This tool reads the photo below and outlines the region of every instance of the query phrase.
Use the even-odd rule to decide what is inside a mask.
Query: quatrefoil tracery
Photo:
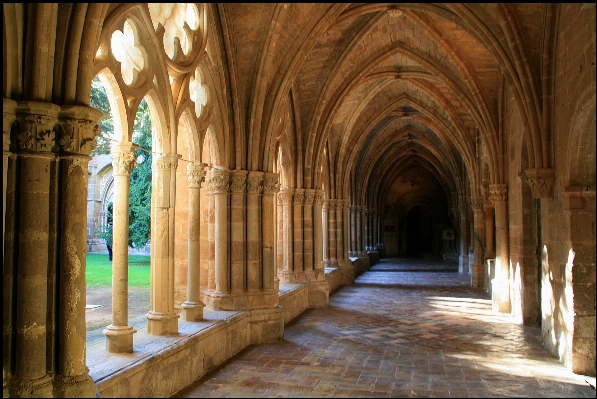
[[[178,58],[178,42],[185,57],[192,53],[195,36],[195,32],[200,28],[200,14],[196,5],[191,3],[149,3],[148,5],[152,21],[155,29],[157,30],[160,23],[164,28],[164,32],[163,43],[165,52],[172,61]]]
[[[203,79],[199,68],[197,68],[194,76],[191,76],[189,83],[189,92],[191,100],[195,103],[195,109],[196,117],[198,118],[202,117],[205,112],[205,108],[207,105],[208,99],[208,95],[206,86],[202,83]]]
[[[127,19],[124,23],[123,31],[117,30],[113,32],[111,40],[111,48],[115,59],[121,63],[121,71],[124,82],[130,86],[136,83],[138,75],[143,72],[147,64],[142,46],[139,46],[138,33],[134,24]]]

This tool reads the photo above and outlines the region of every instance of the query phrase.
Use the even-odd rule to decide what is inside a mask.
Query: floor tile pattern
[[[470,274],[459,274],[456,266],[428,256],[420,259],[383,259],[370,270],[358,276],[353,285],[343,287],[330,296],[330,303],[326,307],[308,310],[285,327],[284,340],[276,344],[250,346],[221,367],[179,393],[177,397],[511,397],[595,397],[594,380],[573,374],[565,368],[541,346],[540,329],[512,323],[512,318],[492,311],[488,294],[481,289],[470,288]]]

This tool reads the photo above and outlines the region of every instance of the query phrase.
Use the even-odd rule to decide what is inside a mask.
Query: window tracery
[[[135,26],[129,19],[124,22],[123,31],[117,30],[112,33],[111,42],[111,48],[115,59],[121,63],[121,71],[124,82],[128,85],[132,85],[136,82],[138,74],[144,70],[146,65],[145,58],[142,48],[139,44],[138,33]]]

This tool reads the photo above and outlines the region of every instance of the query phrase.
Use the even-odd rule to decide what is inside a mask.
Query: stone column
[[[484,224],[483,201],[482,197],[478,196],[473,196],[471,199],[471,207],[473,210],[474,224],[473,235],[474,245],[473,243],[474,252],[474,256],[471,273],[471,281],[473,287],[483,287],[484,280],[483,253],[483,240]]]
[[[350,229],[350,249],[349,256],[354,257],[356,254],[357,249],[356,248],[356,214],[355,207],[356,206],[352,205],[349,207]]]
[[[16,109],[16,116],[20,123],[21,131],[16,137],[19,163],[20,167],[18,220],[19,218],[16,279],[16,318],[14,322],[15,340],[14,374],[11,380],[11,396],[34,396],[39,397],[52,396],[51,379],[48,375],[47,368],[48,355],[47,346],[49,323],[46,312],[48,308],[48,269],[50,260],[48,249],[50,245],[51,165],[55,158],[52,152],[55,142],[54,127],[58,121],[59,107],[53,104],[38,102],[19,102]]]
[[[329,200],[323,198],[322,203],[322,259],[324,263],[325,267],[330,267],[329,258],[329,222],[328,218],[329,212]]]
[[[303,209],[305,197],[304,190],[298,188],[294,190],[292,213],[293,224],[293,242],[292,240],[293,256],[292,266],[293,274],[293,282],[301,282],[305,281],[304,270],[304,241]]]
[[[329,261],[329,267],[338,267],[338,262],[336,232],[337,227],[336,216],[337,218],[336,209],[336,199],[328,199],[329,206],[328,211],[328,239]]]
[[[305,193],[303,213],[303,268],[307,282],[314,278],[314,256],[313,249],[314,251],[313,234],[313,219],[314,221],[313,207],[315,195],[315,190],[306,188]]]
[[[210,297],[210,302],[212,310],[221,310],[225,308],[229,299],[230,289],[230,277],[228,252],[228,204],[229,182],[230,172],[226,170],[212,169],[211,174],[211,182],[214,199],[214,241],[215,247],[214,266],[215,288]]]
[[[358,257],[362,256],[363,246],[362,240],[363,236],[362,229],[362,207],[360,206],[355,206],[356,232],[356,252],[355,256],[359,256]]]
[[[247,253],[247,269],[246,273],[247,279],[247,291],[250,293],[256,293],[260,291],[262,287],[265,273],[273,274],[274,272],[262,270],[262,249],[260,248],[262,239],[262,218],[260,210],[260,203],[264,172],[250,171],[247,176],[246,191],[246,200],[247,216],[246,221],[247,235],[246,239]],[[270,216],[267,219],[269,223],[273,220],[273,209]],[[264,219],[267,215],[264,211],[263,215]],[[273,277],[270,274],[268,281]],[[270,283],[269,289],[273,288]]]
[[[346,265],[344,240],[344,221],[345,217],[344,212],[344,199],[336,199],[336,256],[339,267],[344,267],[348,265]]]
[[[203,255],[207,258],[207,264],[208,268],[207,273],[207,288],[203,295],[203,300],[204,304],[209,303],[209,299],[215,290],[215,210],[215,199],[213,191],[214,186],[212,181],[213,175],[210,168],[210,171],[206,173],[205,180],[205,189],[207,205],[205,211],[205,222],[207,225],[207,253]]]
[[[293,271],[293,223],[292,200],[294,190],[286,188],[281,190],[277,195],[278,206],[281,206],[281,239],[278,240],[279,244],[278,252],[282,255],[278,258],[282,260],[281,270],[278,274],[280,281],[286,283],[291,281],[293,279],[289,276]]]
[[[378,229],[378,214],[376,210],[372,210],[373,214],[372,233],[372,242],[371,246],[373,251],[377,251],[377,243],[378,235],[377,237]]]
[[[466,204],[465,200],[461,200],[461,205],[455,210],[460,213],[460,229],[459,252],[459,273],[470,273],[469,267],[468,250],[469,245],[468,241],[468,207]]]
[[[314,266],[315,278],[317,281],[321,281],[325,280],[323,251],[324,241],[323,237],[324,231],[324,226],[322,210],[324,194],[322,190],[316,190],[316,193],[314,197],[313,214],[313,237],[314,259]]]
[[[12,124],[16,118],[15,111],[17,106],[16,102],[5,97],[3,100],[3,194],[2,198],[3,216],[3,253],[4,253],[6,210],[6,202],[7,182],[8,174],[7,176],[9,158],[11,154],[9,150],[10,146],[10,131]]]
[[[205,164],[199,162],[197,163],[191,163],[187,166],[188,188],[189,192],[188,197],[188,259],[187,282],[187,300],[181,304],[183,321],[199,321],[203,319],[203,309],[206,305],[201,301],[200,282],[200,214],[201,210],[200,205],[200,188],[206,174],[204,170]]]
[[[364,230],[365,238],[364,242],[365,246],[365,252],[369,251],[370,249],[370,210],[368,209],[364,209],[365,225],[365,232]]]
[[[230,172],[230,184],[229,188],[230,196],[230,229],[229,233],[230,241],[230,261],[230,294],[233,296],[239,296],[243,295],[246,289],[247,278],[246,271],[246,252],[245,248],[246,240],[246,229],[245,218],[246,214],[245,201],[246,181],[248,172],[245,170],[235,170]]]
[[[269,173],[265,172],[263,180],[262,209],[262,237],[263,287],[264,292],[272,291],[276,296],[279,289],[279,279],[277,275],[275,244],[276,234],[276,222],[274,210],[274,203],[276,194],[279,190],[279,175],[274,173]]]
[[[342,252],[344,261],[346,264],[346,266],[353,266],[349,258],[348,250],[349,246],[349,214],[348,216],[349,203],[347,199],[344,199],[343,202],[342,216],[343,224],[343,250]]]
[[[136,157],[134,149],[139,146],[129,142],[123,142],[112,146],[114,189],[113,212],[113,258],[112,267],[113,271],[112,280],[112,324],[102,331],[106,336],[106,350],[112,353],[133,353],[133,334],[137,331],[128,325],[128,247],[129,213],[130,179],[132,170],[136,165]]]
[[[490,194],[490,198],[494,204],[495,211],[496,241],[495,277],[492,281],[492,303],[494,310],[504,313],[510,313],[511,311],[509,264],[509,238],[508,215],[508,190],[506,184],[493,184],[489,186]]]
[[[172,335],[178,333],[178,316],[174,309],[174,252],[175,194],[176,172],[179,156],[175,154],[162,156],[154,162],[152,174],[153,185],[152,194],[152,242],[150,300],[150,310],[147,314],[147,332],[154,335]]]
[[[493,204],[489,201],[485,201],[484,204],[485,228],[485,238],[486,248],[485,259],[491,259],[495,258],[494,237],[494,211]]]
[[[82,106],[68,106],[62,108],[60,119],[63,128],[57,140],[61,153],[62,185],[60,245],[58,331],[60,330],[58,346],[58,363],[54,395],[65,397],[93,396],[95,392],[94,384],[88,373],[86,365],[86,322],[85,317],[86,295],[86,283],[85,279],[87,244],[87,197],[88,173],[89,154],[96,144],[95,137],[99,132],[97,121],[101,116],[101,112],[93,108]]]

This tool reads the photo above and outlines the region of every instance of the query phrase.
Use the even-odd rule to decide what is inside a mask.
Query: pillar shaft
[[[362,207],[358,206],[355,206],[356,231],[356,256],[361,256],[362,254],[363,248],[362,239],[363,235],[362,230]]]
[[[213,186],[214,200],[214,214],[215,218],[214,229],[215,255],[215,290],[213,295],[230,294],[229,281],[228,258],[228,200],[229,178],[229,172],[221,170],[213,169],[211,182]]]
[[[471,197],[471,205],[473,209],[474,225],[474,258],[471,273],[471,282],[474,287],[483,287],[484,283],[483,250],[484,221],[483,204],[482,197],[475,197]]]
[[[205,305],[201,302],[200,281],[200,215],[201,210],[200,205],[200,190],[205,174],[204,168],[206,164],[200,163],[190,163],[187,167],[188,189],[188,256],[187,279],[187,300],[180,305],[183,307],[182,316],[185,321],[199,321],[203,319],[203,309]]]
[[[343,258],[347,266],[352,266],[349,258],[349,235],[350,237],[349,230],[350,227],[348,210],[349,208],[349,203],[347,199],[343,200],[342,214],[343,224],[342,223],[343,229],[343,249],[342,254],[343,252]]]
[[[494,204],[495,212],[495,230],[496,248],[495,277],[492,283],[492,296],[494,310],[504,313],[511,313],[509,262],[508,209],[507,205],[508,197],[507,184],[494,184],[489,186],[490,190],[490,197]]]
[[[328,241],[329,261],[328,259],[329,266],[334,267],[338,267],[337,253],[336,230],[337,226],[336,221],[336,199],[329,199],[328,202],[329,206],[328,211]]]
[[[460,229],[459,252],[459,273],[469,273],[468,246],[468,208],[463,199],[460,206],[457,209],[460,215]]]
[[[294,271],[294,277],[295,281],[304,281],[304,220],[303,209],[305,197],[304,190],[296,188],[294,191],[292,206],[293,236],[292,244],[293,252],[292,270]]]
[[[276,220],[274,210],[274,203],[276,194],[279,190],[279,175],[272,173],[265,173],[263,178],[262,201],[262,235],[263,239],[262,243],[263,275],[263,292],[273,291],[276,298],[279,287],[279,280],[277,276],[275,245],[276,233]]]
[[[230,293],[233,295],[241,295],[245,292],[247,283],[246,256],[246,223],[245,219],[246,213],[245,198],[247,170],[235,170],[230,172],[230,187],[229,191],[230,199],[230,229],[229,233],[230,241],[230,257],[229,261],[230,265]]]
[[[329,200],[323,200],[322,209],[322,259],[325,265],[326,266],[330,266],[329,263],[329,223],[328,219],[329,211]]]
[[[484,203],[485,229],[485,237],[486,249],[485,258],[489,259],[493,259],[495,257],[494,234],[494,210],[493,206],[489,200]]]
[[[336,257],[338,261],[338,266],[345,266],[344,263],[345,260],[344,255],[344,217],[343,213],[344,209],[343,199],[336,199]]]
[[[249,293],[258,292],[265,287],[263,279],[271,271],[261,267],[266,263],[270,261],[264,259],[262,264],[262,248],[260,247],[262,239],[263,219],[267,218],[267,223],[273,223],[273,211],[264,211],[262,215],[260,203],[264,172],[249,172],[247,179],[246,190],[247,216],[246,221],[247,235],[246,239],[247,255],[247,289]],[[269,276],[267,281],[271,280],[271,276]]]
[[[323,252],[323,217],[322,213],[323,199],[323,190],[317,190],[314,198],[313,213],[313,237],[314,259],[314,268],[316,276],[316,280],[321,281],[325,279],[324,271]]]
[[[315,190],[311,189],[305,189],[305,195],[303,211],[303,269],[308,280],[313,277],[314,265],[314,246],[313,237],[314,233],[313,229],[314,213],[314,206]]]

